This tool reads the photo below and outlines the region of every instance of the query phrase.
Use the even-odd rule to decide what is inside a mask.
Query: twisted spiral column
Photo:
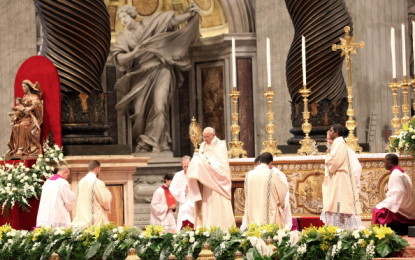
[[[303,87],[302,78],[301,45],[301,35],[306,37],[307,86],[311,91],[309,98],[309,104],[317,108],[310,120],[313,125],[313,129],[310,135],[316,134],[321,136],[315,138],[319,141],[324,137],[323,133],[328,126],[333,123],[343,123],[347,119],[343,116],[335,117],[331,115],[327,116],[330,110],[336,110],[337,114],[341,114],[345,115],[345,111],[338,111],[340,107],[345,110],[347,106],[339,106],[339,103],[344,103],[347,95],[346,85],[342,73],[342,66],[344,58],[337,53],[332,51],[331,45],[340,43],[338,39],[344,35],[344,27],[349,25],[352,29],[352,20],[343,0],[285,0],[288,11],[292,20],[295,32],[294,37],[288,55],[286,63],[286,74],[287,84],[292,101],[293,113],[292,119],[294,128],[291,131],[295,136],[302,135],[300,126],[302,121],[302,115],[294,112],[303,110],[298,107],[302,107],[302,97],[299,91]],[[333,108],[327,108],[327,105],[331,106],[332,103],[337,105]],[[298,143],[299,139],[297,140],[288,143]]]
[[[49,58],[57,68],[60,78],[62,92],[73,92],[90,94],[93,91],[97,91],[102,92],[101,82],[100,78],[108,56],[111,36],[109,15],[106,7],[104,1],[94,0],[71,1],[61,0],[34,0],[35,7],[40,17],[43,28],[44,35],[42,44],[40,54]]]

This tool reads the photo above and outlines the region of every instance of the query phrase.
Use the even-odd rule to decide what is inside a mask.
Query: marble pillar
[[[1,11],[0,22],[0,110],[0,156],[6,154],[11,129],[10,129],[8,113],[12,106],[14,101],[14,93],[13,89],[16,72],[23,61],[31,56],[36,55],[36,34],[35,9],[32,0],[22,0],[16,1],[4,0],[0,0]]]

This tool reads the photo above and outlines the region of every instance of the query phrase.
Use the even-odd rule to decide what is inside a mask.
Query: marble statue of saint
[[[38,82],[34,83],[28,80],[24,80],[22,83],[24,94],[23,98],[17,98],[15,106],[9,114],[11,117],[12,130],[10,140],[8,144],[9,151],[7,153],[6,157],[15,157],[38,156],[42,152],[40,140],[40,135],[41,125],[43,121],[43,102],[41,98],[42,94]]]
[[[138,14],[133,6],[125,5],[118,12],[118,17],[126,28],[117,36],[117,40],[112,49],[113,60],[118,69],[127,73],[116,83],[115,87],[121,97],[116,106],[117,111],[127,112],[132,123],[132,132],[133,140],[137,143],[136,152],[159,152],[169,150],[171,141],[169,111],[170,103],[174,89],[181,83],[181,71],[190,69],[191,64],[187,54],[190,45],[200,37],[199,26],[200,17],[195,6],[191,5],[185,13],[179,15],[172,12],[159,12],[140,21],[134,21]],[[186,22],[187,24],[178,29],[179,25]]]

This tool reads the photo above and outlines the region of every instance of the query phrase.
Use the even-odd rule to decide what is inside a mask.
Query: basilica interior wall
[[[7,145],[10,135],[10,127],[8,113],[13,105],[14,85],[15,75],[19,67],[23,61],[31,56],[36,55],[36,36],[35,9],[32,0],[22,0],[16,1],[0,0],[0,4],[2,11],[0,18],[0,155],[4,155],[7,150]]]

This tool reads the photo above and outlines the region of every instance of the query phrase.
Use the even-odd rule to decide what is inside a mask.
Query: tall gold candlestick
[[[302,95],[304,104],[303,120],[302,129],[305,134],[305,137],[300,141],[301,147],[302,148],[298,149],[297,153],[303,155],[309,155],[313,153],[313,144],[316,142],[311,138],[309,136],[310,131],[311,133],[312,126],[309,122],[310,117],[310,113],[308,109],[308,96],[309,98],[311,92],[309,88],[308,90],[305,84],[302,89],[298,92]]]
[[[408,99],[409,95],[409,88],[411,84],[406,75],[405,77],[404,75],[402,83],[401,81],[400,84],[401,85],[403,98],[402,111],[401,125],[403,125],[409,122],[410,120],[410,107]]]
[[[391,124],[394,129],[394,136],[396,136],[400,133],[399,132],[401,125],[401,119],[399,118],[400,108],[398,101],[398,91],[401,86],[400,83],[397,82],[396,78],[393,78],[391,83],[388,84],[392,91],[393,97],[393,101],[392,112],[394,116],[392,120],[391,119]]]
[[[240,95],[240,91],[237,91],[236,87],[233,87],[233,89],[230,94],[230,96],[232,100],[232,114],[231,112],[232,122],[231,128],[232,136],[232,140],[229,144],[230,149],[228,152],[229,157],[232,158],[245,158],[247,157],[247,153],[245,149],[244,148],[244,143],[241,141],[239,139],[240,128],[239,123],[238,102],[238,99]]]
[[[361,153],[363,150],[358,143],[358,138],[354,135],[354,131],[357,125],[354,117],[355,112],[353,108],[353,90],[352,83],[351,54],[357,54],[357,48],[364,48],[364,42],[355,42],[355,38],[350,35],[350,27],[346,26],[344,29],[345,33],[345,37],[340,39],[341,43],[340,45],[334,44],[332,46],[333,51],[341,50],[341,55],[346,57],[346,66],[348,77],[348,88],[347,86],[348,94],[348,105],[347,114],[349,118],[346,123],[346,126],[349,131],[349,135],[346,139],[346,142],[353,151]]]
[[[274,139],[274,135],[276,127],[275,126],[273,122],[274,118],[273,105],[273,98],[275,94],[275,93],[271,88],[269,85],[267,91],[264,92],[264,96],[266,97],[267,101],[268,112],[267,113],[268,124],[266,126],[266,131],[268,135],[268,136],[267,140],[263,142],[263,148],[261,152],[261,153],[268,152],[275,156],[279,155],[282,153],[281,152],[278,148],[278,142]]]

